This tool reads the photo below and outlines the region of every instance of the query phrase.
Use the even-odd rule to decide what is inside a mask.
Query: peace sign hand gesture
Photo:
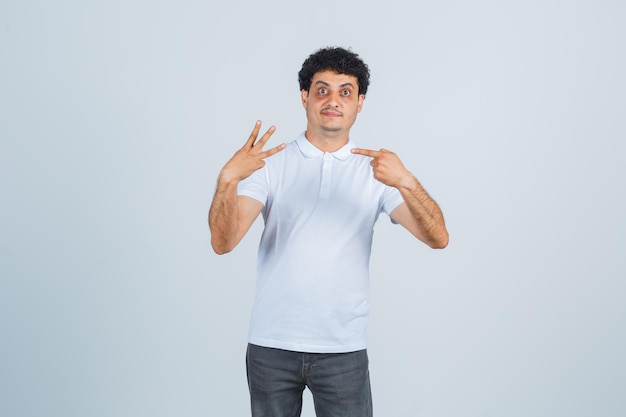
[[[261,168],[265,165],[264,159],[281,151],[287,146],[284,143],[263,152],[263,148],[277,128],[272,125],[263,136],[257,142],[257,138],[261,127],[261,122],[259,119],[256,123],[248,139],[242,148],[238,150],[228,162],[224,166],[220,174],[220,181],[229,182],[233,181],[238,182],[248,177],[255,171]]]

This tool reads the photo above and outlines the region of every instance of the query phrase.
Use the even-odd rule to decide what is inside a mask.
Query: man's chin
[[[323,131],[330,132],[339,132],[343,129],[341,127],[327,126],[321,126],[321,128]]]

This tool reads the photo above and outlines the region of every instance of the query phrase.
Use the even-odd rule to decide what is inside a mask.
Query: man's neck
[[[332,153],[340,149],[348,143],[349,139],[349,134],[344,132],[330,132],[324,132],[324,134],[320,134],[311,130],[307,129],[305,136],[308,141],[317,148],[324,152]]]

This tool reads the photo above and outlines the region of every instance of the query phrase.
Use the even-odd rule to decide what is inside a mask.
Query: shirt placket
[[[332,168],[333,158],[329,153],[324,153],[323,157],[322,168],[322,174],[320,192],[320,198],[329,198],[330,196],[332,180]]]

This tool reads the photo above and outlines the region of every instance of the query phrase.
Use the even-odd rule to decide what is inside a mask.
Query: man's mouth
[[[328,117],[341,117],[342,115],[342,113],[336,111],[331,109],[325,109],[323,110],[322,110],[321,114]]]

